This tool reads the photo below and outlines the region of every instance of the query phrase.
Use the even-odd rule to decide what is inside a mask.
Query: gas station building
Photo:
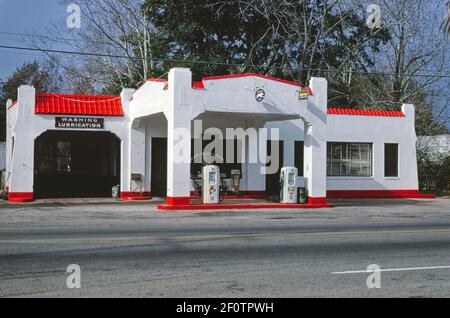
[[[195,141],[199,139],[201,145],[213,138],[207,134],[220,132],[227,137],[227,128],[245,132],[258,131],[257,138],[238,143],[227,140],[237,154],[241,150],[243,162],[217,162],[220,172],[228,184],[232,170],[240,170],[239,195],[243,197],[270,197],[280,194],[279,174],[282,167],[296,167],[298,172],[296,187],[306,187],[307,205],[326,205],[327,198],[380,198],[419,197],[416,155],[415,111],[413,105],[404,104],[399,111],[358,110],[330,107],[327,96],[327,81],[322,78],[312,78],[308,87],[289,81],[257,74],[238,74],[203,78],[200,82],[193,82],[191,71],[185,68],[170,69],[167,79],[149,79],[138,89],[124,89],[119,96],[101,96],[37,93],[32,86],[19,86],[17,102],[7,101],[7,149],[5,185],[10,202],[24,202],[41,198],[64,197],[92,197],[111,196],[111,187],[120,184],[120,198],[124,200],[143,200],[161,196],[167,198],[162,208],[182,208],[192,205],[191,200],[196,196],[194,179],[202,169],[202,160],[194,162],[202,153],[195,152]],[[274,173],[265,174],[268,164],[266,160],[250,161],[248,157],[273,157],[278,156],[280,164]],[[179,132],[190,132],[187,138]]]

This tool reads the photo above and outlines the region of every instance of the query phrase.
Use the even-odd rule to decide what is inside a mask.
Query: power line
[[[62,50],[49,49],[25,47],[1,45],[0,48],[5,49],[23,50],[28,51],[62,54],[101,57],[122,59],[139,60],[144,60],[165,62],[180,63],[197,64],[218,65],[222,66],[245,67],[262,68],[297,71],[314,71],[328,73],[341,73],[352,74],[371,75],[392,76],[399,75],[395,73],[377,72],[351,71],[330,70],[311,68],[297,68],[289,67],[267,66],[248,64],[231,63],[194,60],[168,59],[169,58],[156,58],[132,56],[116,55],[88,52],[82,52]],[[403,74],[404,77],[422,77],[445,78],[450,78],[450,75],[440,75],[418,74]]]
[[[4,54],[13,54],[17,55],[32,56],[37,57],[41,56],[45,56],[46,55],[42,52],[38,53],[26,53],[22,52],[6,51],[1,52]]]
[[[97,44],[110,45],[110,42],[95,40],[91,40],[76,38],[72,38],[52,36],[47,36],[43,35],[0,31],[0,34],[17,36],[21,36],[31,38],[40,38],[50,40],[61,43],[68,44],[67,42],[84,42],[88,44]],[[277,68],[291,70],[300,70],[300,68],[274,67],[276,66],[270,67],[245,64],[219,63],[206,61],[202,61],[176,60],[167,59],[159,58],[141,58],[139,59],[162,60],[168,60],[178,62],[187,62],[196,63],[215,64],[235,66],[249,66],[263,68]],[[367,74],[393,75],[397,75],[396,73],[372,72],[348,71],[329,70],[317,69],[302,69],[307,70],[330,72],[350,73]],[[16,39],[0,38],[5,40],[20,41],[20,39]],[[430,76],[426,74],[419,74],[417,75],[406,75],[409,76]],[[428,72],[439,72],[436,70],[422,70]],[[122,58],[137,58],[139,57],[134,57],[122,56]],[[434,77],[442,77],[439,75],[432,76]],[[154,37],[158,37],[156,34]],[[449,77],[444,75],[443,77]]]
[[[52,36],[48,36],[33,34],[20,33],[12,32],[6,32],[0,31],[0,34],[18,36],[26,37],[31,38],[39,38],[49,40],[51,40],[55,42],[65,43],[70,42],[84,42],[92,44],[112,44],[109,42],[94,40],[89,40],[77,38],[69,38]],[[6,39],[9,40],[18,40],[16,39]]]
[[[36,34],[19,33],[13,32],[8,32],[0,31],[0,34],[6,35],[19,36],[30,38],[37,38],[49,40],[56,42],[67,44],[69,42],[84,42],[90,44],[94,44],[111,45],[111,42],[96,40],[77,38],[71,38],[55,36],[48,36]],[[162,36],[157,34],[152,34],[152,38],[158,38]],[[15,39],[6,39],[9,40],[17,40]]]

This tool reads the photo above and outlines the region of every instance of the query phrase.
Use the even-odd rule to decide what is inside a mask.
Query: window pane
[[[370,160],[371,158],[371,153],[370,148],[368,144],[362,144],[360,145],[361,153],[361,159],[364,160]]]
[[[331,174],[337,176],[341,175],[341,163],[338,161],[332,161],[331,166]]]
[[[56,171],[61,172],[70,172],[70,157],[57,157],[56,160]]]
[[[327,143],[327,176],[372,176],[372,158],[371,154],[372,148],[372,144],[364,143],[365,144],[353,143]]]
[[[350,175],[352,175],[356,176],[361,175],[361,163],[355,162],[351,162],[350,167]]]
[[[57,142],[57,156],[70,156],[70,143],[68,142]]]
[[[338,144],[337,144],[332,147],[332,158],[335,159],[341,159],[342,157],[342,145]]]
[[[351,157],[349,158],[354,159],[360,159],[360,146],[357,144],[351,144]]]
[[[385,177],[398,177],[398,144],[385,144]]]
[[[366,163],[362,165],[361,175],[364,176],[370,176],[371,174],[371,165],[368,163]]]

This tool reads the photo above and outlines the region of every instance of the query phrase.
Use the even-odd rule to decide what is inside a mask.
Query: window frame
[[[383,173],[384,179],[389,179],[393,180],[400,179],[400,144],[398,143],[392,142],[388,142],[383,144],[383,169]],[[396,145],[397,147],[397,162],[396,169],[397,175],[395,176],[387,176],[386,173],[386,145]]]
[[[47,174],[53,174],[57,175],[66,174],[70,174],[72,171],[72,145],[70,141],[66,140],[60,140],[51,139],[39,142],[35,150],[36,152],[36,162],[39,164],[35,166],[36,173]],[[60,162],[66,161],[68,167],[64,168],[60,168]],[[66,153],[59,152],[65,148]],[[60,144],[64,144],[64,146],[59,147]]]
[[[370,179],[374,178],[374,142],[355,142],[327,141],[326,160],[326,172],[327,178],[336,179]],[[329,147],[330,144],[334,144],[345,145],[346,155],[349,159],[336,159],[336,161],[340,160],[341,161],[345,160],[347,165],[350,165],[350,170],[351,172],[352,161],[360,161],[362,165],[362,163],[368,160],[356,159],[351,159],[351,145],[368,145],[370,150],[369,157],[370,162],[369,173],[368,175],[353,175],[349,174],[341,175],[337,175],[329,174],[329,163],[334,160],[329,157],[329,153],[333,151],[333,149],[330,150]],[[359,155],[361,158],[361,150],[359,147]],[[341,158],[342,156],[342,149],[341,151]]]

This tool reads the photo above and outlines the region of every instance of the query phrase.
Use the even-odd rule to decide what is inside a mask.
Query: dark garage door
[[[111,197],[111,187],[120,183],[120,140],[114,135],[108,132],[55,131],[47,131],[35,140],[35,162],[34,191],[37,198],[76,197]]]
[[[152,171],[151,184],[152,195],[158,197],[162,197],[166,196],[167,192],[167,138],[152,138],[152,148],[151,171]]]

